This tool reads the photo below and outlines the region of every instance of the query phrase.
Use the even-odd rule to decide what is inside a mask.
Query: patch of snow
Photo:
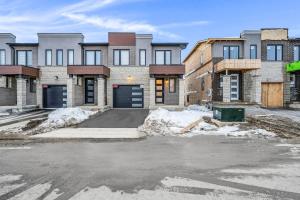
[[[10,192],[25,185],[25,183],[20,183],[22,184],[16,184],[8,185],[0,186],[0,196],[1,196]]]
[[[50,189],[51,185],[50,183],[45,183],[43,184],[39,184],[32,187],[9,199],[10,200],[35,200],[42,196],[45,193]]]
[[[223,180],[250,185],[272,189],[275,189],[290,192],[294,192],[299,193],[300,183],[300,170],[299,172],[300,165],[298,162],[293,164],[287,164],[277,165],[273,167],[266,168],[248,169],[226,169],[221,171],[224,173],[236,174],[220,178]]]
[[[53,190],[50,194],[46,196],[43,200],[55,200],[56,199],[64,193],[59,193],[59,188],[58,190],[57,188]]]
[[[31,149],[31,147],[25,146],[23,147],[0,147],[0,150],[27,150]]]
[[[0,184],[7,182],[9,182],[16,181],[21,179],[22,175],[16,175],[6,174],[8,175],[4,175],[0,176]]]
[[[42,123],[39,127],[40,128],[59,128],[71,126],[82,122],[83,121],[87,119],[92,115],[96,114],[96,112],[92,111],[84,110],[80,108],[76,107],[72,108],[60,108],[52,112],[48,115],[48,119]]]
[[[262,199],[271,200],[272,198],[271,196],[262,194],[257,194],[252,192],[239,190],[234,188],[226,187],[221,186],[204,182],[187,179],[179,178],[166,178],[161,182],[165,185],[162,187],[158,187],[154,190],[147,190],[143,189],[132,193],[127,193],[123,191],[116,191],[114,192],[109,188],[105,186],[102,186],[98,188],[92,188],[88,187],[82,190],[69,199],[72,200],[78,200],[95,199],[99,200],[116,199],[129,200],[133,199],[138,200],[154,200],[152,199],[167,200],[171,199],[174,200],[180,200],[184,199],[195,200],[213,200],[217,199],[228,200],[241,200]],[[183,187],[185,192],[173,191],[172,187],[177,187],[175,186]],[[209,191],[200,193],[194,192],[198,187],[202,191],[206,189]],[[221,190],[218,189],[221,188]]]
[[[199,105],[195,104],[191,105],[190,104],[187,108],[187,110],[200,111],[205,112],[209,112],[210,110],[204,106]]]

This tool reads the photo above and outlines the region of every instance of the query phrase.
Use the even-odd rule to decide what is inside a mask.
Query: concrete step
[[[142,138],[146,136],[145,134],[140,132],[135,128],[62,128],[64,129],[59,129],[46,133],[30,136],[30,138],[35,139],[137,139]]]

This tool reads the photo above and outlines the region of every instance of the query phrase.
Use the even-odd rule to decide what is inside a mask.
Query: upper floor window
[[[223,46],[223,55],[224,59],[239,59],[239,46]]]
[[[140,66],[146,66],[146,50],[145,49],[141,49],[139,52],[139,62]]]
[[[63,64],[63,50],[62,49],[58,49],[57,51],[56,49],[56,65],[58,66],[62,66]]]
[[[32,51],[30,50],[17,50],[17,55],[16,59],[17,59],[16,61],[17,65],[32,66]]]
[[[257,59],[257,45],[250,45],[250,59]]]
[[[294,46],[294,61],[299,61],[300,59],[300,45],[296,46]]]
[[[85,59],[86,65],[101,65],[101,51],[99,50],[86,50],[85,53]]]
[[[284,45],[267,45],[267,60],[272,61],[281,61],[283,57],[283,52],[282,54],[283,46]]]
[[[0,65],[5,65],[6,63],[5,58],[6,60],[5,50],[1,49],[0,52]]]
[[[74,50],[72,49],[68,49],[67,53],[68,51],[67,61],[67,65],[74,65]]]
[[[113,65],[118,66],[124,66],[129,65],[129,50],[114,50],[113,53]]]
[[[47,66],[51,66],[52,64],[52,50],[48,49],[46,50],[45,51],[45,65]]]
[[[171,50],[156,50],[155,53],[155,64],[160,65],[167,65],[171,64]]]
[[[204,61],[203,60],[203,53],[201,53],[200,56],[200,65],[202,65]]]

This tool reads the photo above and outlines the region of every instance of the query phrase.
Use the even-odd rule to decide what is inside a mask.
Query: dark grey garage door
[[[43,107],[46,108],[59,108],[66,107],[67,99],[67,87],[64,85],[43,85]]]
[[[144,93],[143,88],[140,87],[140,85],[114,85],[113,88],[113,106],[116,108],[143,108],[144,106]]]

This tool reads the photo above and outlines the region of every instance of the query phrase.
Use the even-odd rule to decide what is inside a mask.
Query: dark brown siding
[[[110,69],[105,66],[68,66],[67,71],[68,74],[79,75],[103,75],[107,77],[111,76],[110,75]]]
[[[0,66],[0,75],[24,75],[28,76],[37,77],[39,76],[39,69],[37,68],[22,66],[12,66],[6,65],[4,66]]]
[[[112,46],[135,46],[136,44],[136,38],[135,33],[120,33],[110,32],[109,34],[108,32],[108,37],[109,45]]]
[[[184,75],[185,73],[185,66],[183,65],[150,65],[149,67],[149,71],[150,75]]]
[[[267,45],[273,45],[277,44],[279,45],[283,45],[283,60],[284,62],[288,62],[289,60],[289,55],[288,51],[289,41],[279,40],[281,41],[268,40],[265,40],[261,41],[261,60],[263,61],[267,61]]]

